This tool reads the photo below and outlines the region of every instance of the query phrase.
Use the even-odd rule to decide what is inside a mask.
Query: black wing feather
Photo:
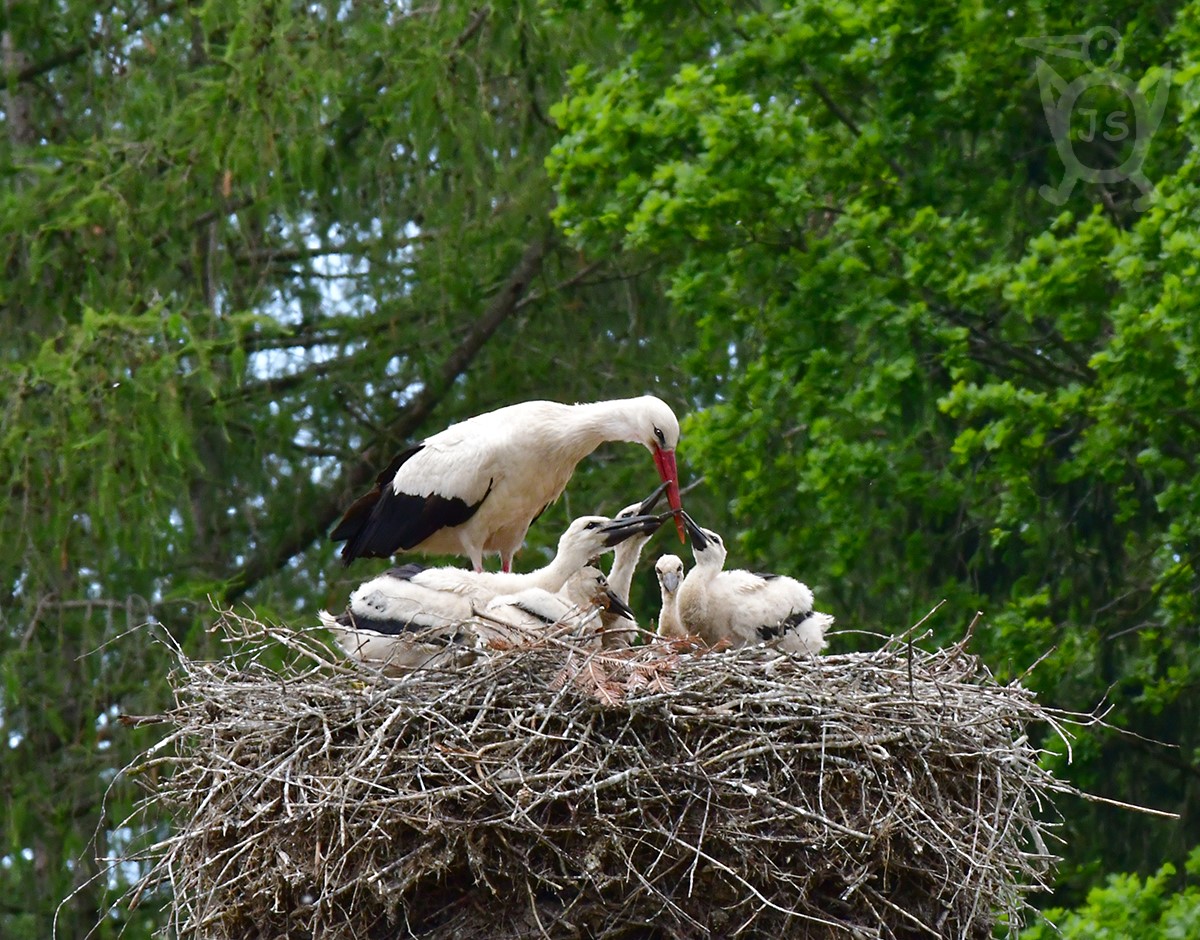
[[[396,456],[385,471],[378,475],[376,489],[358,499],[348,510],[330,536],[332,541],[345,541],[341,555],[346,566],[359,557],[388,557],[398,551],[411,549],[439,530],[463,524],[471,518],[490,493],[492,482],[479,502],[470,505],[460,498],[431,494],[423,496],[395,492],[392,481],[402,465],[423,448],[423,443]]]
[[[401,566],[391,568],[382,573],[397,580],[408,581],[425,569],[422,565],[414,563],[408,563]]]
[[[777,624],[759,626],[756,631],[762,641],[769,641],[799,627],[806,619],[812,615],[812,610],[791,613]]]
[[[390,484],[401,466],[422,449],[425,445],[419,444],[396,455],[385,469],[377,475],[375,488],[357,499],[347,510],[329,536],[332,541],[342,541],[353,538],[361,528],[386,489],[390,489]]]
[[[409,620],[385,619],[360,615],[348,610],[334,619],[345,628],[368,631],[378,634],[392,636],[401,636],[405,634],[418,634],[421,640],[430,644],[447,646],[462,642],[462,632],[457,630],[452,633],[438,633],[433,631],[446,624],[422,622],[419,614]]]
[[[557,618],[552,618],[545,615],[520,602],[517,602],[512,605],[521,610],[542,623],[547,625],[551,625],[557,622]]]

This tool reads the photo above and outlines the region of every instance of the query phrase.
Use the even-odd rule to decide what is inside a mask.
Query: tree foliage
[[[1144,940],[1180,940],[1200,934],[1200,891],[1195,883],[1200,876],[1200,849],[1194,849],[1187,859],[1184,875],[1188,883],[1179,890],[1173,890],[1178,882],[1175,866],[1169,863],[1144,880],[1135,875],[1109,875],[1104,886],[1091,889],[1084,904],[1073,910],[1051,909],[1044,913],[1045,921],[1034,925],[1021,933],[1023,940],[1121,940],[1134,937]]]
[[[137,872],[93,864],[132,838],[159,838],[120,825],[137,793],[122,777],[101,804],[114,773],[152,740],[151,731],[118,727],[117,715],[154,713],[166,699],[165,659],[140,624],[147,619],[200,653],[208,646],[209,602],[249,601],[262,616],[311,619],[319,606],[337,607],[371,564],[343,572],[324,533],[405,441],[477,411],[532,397],[586,400],[654,390],[671,398],[673,347],[688,331],[647,305],[637,274],[583,261],[560,243],[548,219],[552,193],[542,162],[557,133],[546,112],[565,89],[562,61],[587,62],[613,48],[616,26],[604,16],[547,17],[532,1],[505,7],[444,3],[124,0],[102,5],[61,2],[6,5],[0,234],[0,367],[3,371],[0,526],[11,541],[0,568],[2,622],[0,936],[47,937],[58,901],[80,888],[58,913],[59,936],[149,929],[156,899],[103,916],[107,897]],[[591,464],[611,477],[581,478],[532,534],[531,561],[573,507],[618,509],[622,495],[642,496],[654,479],[645,457],[611,448]]]
[[[987,613],[975,643],[1003,673],[1018,674],[1049,650],[1031,681],[1062,705],[1088,711],[1108,694],[1111,722],[1145,737],[1094,736],[1078,743],[1072,777],[1100,794],[1184,812],[1184,824],[1151,824],[1128,814],[1071,807],[1066,824],[1067,853],[1076,868],[1152,865],[1165,847],[1176,857],[1197,840],[1198,757],[1197,532],[1200,359],[1195,314],[1197,188],[1195,184],[1196,21],[1194,8],[1088,5],[1064,11],[974,3],[707,4],[704,18],[689,4],[629,2],[621,8],[634,48],[612,70],[576,70],[573,94],[554,112],[565,133],[550,158],[559,193],[555,219],[585,251],[661,259],[664,288],[675,308],[696,320],[700,336],[689,356],[692,380],[720,391],[687,425],[690,455],[729,504],[721,524],[739,532],[746,557],[799,567],[843,625],[889,629],[912,622],[945,596],[953,610]],[[1150,87],[1169,80],[1171,100],[1144,167],[1157,190],[1148,212],[1138,212],[1136,184],[1078,185],[1061,208],[1039,195],[1064,172],[1035,80],[1035,55],[1017,39],[1083,33],[1092,26],[1114,26],[1124,41],[1106,62],[1053,59],[1066,84],[1103,65]],[[1094,153],[1078,138],[1072,158],[1088,165],[1127,157],[1133,136]],[[1120,103],[1104,88],[1075,106],[1111,115]],[[937,629],[943,640],[963,628],[954,617]]]
[[[476,412],[533,396],[584,400],[655,391],[689,414],[682,454],[694,515],[731,535],[738,564],[759,563],[805,577],[844,627],[904,628],[944,597],[957,614],[934,622],[944,640],[978,607],[987,613],[974,642],[997,671],[1015,675],[1051,649],[1031,679],[1057,705],[1090,709],[1107,691],[1114,721],[1142,737],[1095,734],[1076,742],[1071,779],[1102,794],[1184,812],[1177,826],[1081,806],[1063,807],[1073,896],[1105,870],[1150,870],[1199,841],[1197,680],[1198,364],[1194,294],[1200,197],[1194,180],[1200,20],[1193,5],[1084,4],[1068,11],[971,3],[622,3],[404,4],[381,0],[120,0],[3,5],[0,219],[0,525],[13,544],[0,562],[0,936],[46,937],[60,899],[59,936],[149,933],[156,904],[102,913],[136,871],[95,864],[130,840],[165,836],[121,826],[136,793],[116,772],[153,740],[153,730],[121,727],[118,715],[152,713],[166,700],[165,658],[142,622],[204,654],[209,600],[251,603],[262,618],[312,618],[375,568],[340,569],[324,533],[404,441]],[[1037,53],[1015,40],[1084,32],[1111,25],[1124,41],[1107,65],[1150,89],[1170,74],[1170,97],[1144,166],[1157,194],[1144,212],[1135,183],[1078,184],[1062,207],[1038,194],[1063,176],[1035,76]],[[620,507],[653,482],[644,454],[616,446],[598,451],[532,532],[524,563],[534,565],[573,513]],[[1121,160],[1128,140],[1076,142],[1080,160]],[[1101,86],[1077,109],[1112,115],[1118,93]],[[1097,63],[1053,59],[1068,83]],[[641,574],[634,602],[652,610],[653,575]]]

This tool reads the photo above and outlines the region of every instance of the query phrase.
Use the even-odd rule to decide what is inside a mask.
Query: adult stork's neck
[[[608,441],[643,442],[638,420],[638,399],[619,399],[607,401],[567,406],[569,410],[562,424],[562,444],[581,459],[601,444]]]

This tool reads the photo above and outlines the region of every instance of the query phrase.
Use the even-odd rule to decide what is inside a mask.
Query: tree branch
[[[385,451],[392,442],[410,437],[430,415],[505,320],[517,310],[541,264],[549,246],[549,236],[542,236],[529,245],[501,288],[458,346],[449,355],[436,375],[427,380],[423,389],[393,423],[386,428],[385,438],[363,452],[361,459],[345,472],[340,485],[329,492],[327,498],[308,513],[304,525],[278,544],[265,547],[225,584],[219,601],[229,606],[263,579],[281,568],[293,557],[322,537],[356,493],[373,480]]]
[[[416,235],[395,239],[385,244],[381,241],[373,242],[351,242],[341,245],[323,245],[315,247],[287,246],[248,248],[234,254],[233,259],[237,264],[280,263],[292,263],[319,258],[345,256],[357,258],[367,257],[382,258],[392,252],[434,240],[439,233],[422,231]]]
[[[451,51],[456,52],[462,49],[464,45],[472,39],[477,33],[491,13],[490,7],[485,5],[474,13],[469,23],[453,42]]]
[[[982,361],[1002,375],[1005,371],[1022,372],[1027,377],[1041,382],[1050,387],[1058,387],[1065,381],[1076,381],[1086,385],[1092,378],[1088,371],[1081,371],[1047,356],[1041,356],[1010,343],[1005,342],[983,328],[972,318],[952,304],[942,303],[932,290],[923,287],[919,293],[929,309],[949,322],[968,330],[968,341]],[[995,350],[1003,359],[992,359],[988,354]]]
[[[803,68],[803,74],[815,93],[833,116],[848,129],[856,138],[861,136],[861,130],[848,112],[842,108],[822,82],[813,76],[808,68]],[[898,179],[904,179],[906,175],[898,163],[892,158],[884,154],[882,157],[895,174]]]
[[[29,64],[15,73],[14,77],[17,84],[31,81],[59,67],[73,62],[94,49],[101,48],[105,34],[101,31],[96,31],[89,35],[86,40],[61,51],[41,61]],[[148,18],[129,24],[126,35],[133,36],[155,20],[174,13],[181,4],[177,0],[165,4],[151,3]]]
[[[193,230],[202,228],[219,219],[235,213],[254,204],[257,198],[253,196],[243,196],[236,199],[224,201],[219,207],[207,211],[193,219],[173,227],[156,236],[151,242],[151,250],[156,250],[168,242],[181,230]]]

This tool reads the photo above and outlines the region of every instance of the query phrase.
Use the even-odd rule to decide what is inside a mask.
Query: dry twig
[[[167,766],[146,801],[173,814],[178,831],[142,855],[152,867],[138,894],[170,882],[172,929],[184,938],[591,937],[987,938],[999,920],[1019,926],[1028,893],[1042,887],[1052,861],[1044,837],[1054,795],[1076,792],[1040,766],[1026,729],[1042,722],[1062,736],[1084,719],[1047,710],[1020,684],[1000,685],[962,643],[930,653],[891,640],[874,653],[798,658],[763,649],[705,652],[680,642],[602,654],[563,635],[496,652],[449,671],[425,671],[399,681],[337,658],[315,635],[225,612],[219,624],[236,648],[221,662],[198,662],[178,653],[176,706],[163,717],[175,729],[141,765]]]

